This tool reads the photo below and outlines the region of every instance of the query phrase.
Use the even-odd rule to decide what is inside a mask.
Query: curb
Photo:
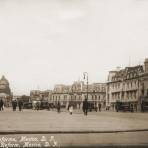
[[[12,131],[0,131],[0,135],[7,135],[22,134],[92,134],[107,133],[117,133],[132,132],[141,132],[148,131],[148,129],[134,129],[132,130],[117,130],[111,131],[113,130],[108,131],[110,130],[106,131],[14,131],[16,130]]]

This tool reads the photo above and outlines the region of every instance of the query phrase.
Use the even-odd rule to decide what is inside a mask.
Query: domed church
[[[0,99],[3,99],[5,106],[9,106],[10,102],[11,90],[10,89],[8,80],[4,77],[6,76],[2,76],[0,80]]]

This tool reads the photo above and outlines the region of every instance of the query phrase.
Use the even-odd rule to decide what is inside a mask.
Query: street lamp
[[[87,101],[88,99],[88,73],[87,72],[83,72],[84,80],[86,79],[87,81]]]

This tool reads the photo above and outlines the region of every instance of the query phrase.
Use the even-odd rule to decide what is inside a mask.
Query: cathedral
[[[8,80],[4,77],[6,76],[2,76],[0,80],[0,98],[3,99],[5,106],[9,106],[10,104],[10,102],[11,98],[10,100],[11,94],[11,90],[10,89]]]

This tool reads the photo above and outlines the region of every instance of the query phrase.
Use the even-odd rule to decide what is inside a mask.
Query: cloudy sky
[[[87,71],[89,75],[89,82],[106,82],[108,71],[116,69],[117,66],[123,67],[131,65],[131,66],[141,64],[148,55],[148,0],[2,0],[0,3],[0,76],[5,75],[10,82],[10,86],[14,94],[29,94],[30,89],[53,89],[55,84],[70,84],[74,81],[78,80],[82,80],[84,71]]]

